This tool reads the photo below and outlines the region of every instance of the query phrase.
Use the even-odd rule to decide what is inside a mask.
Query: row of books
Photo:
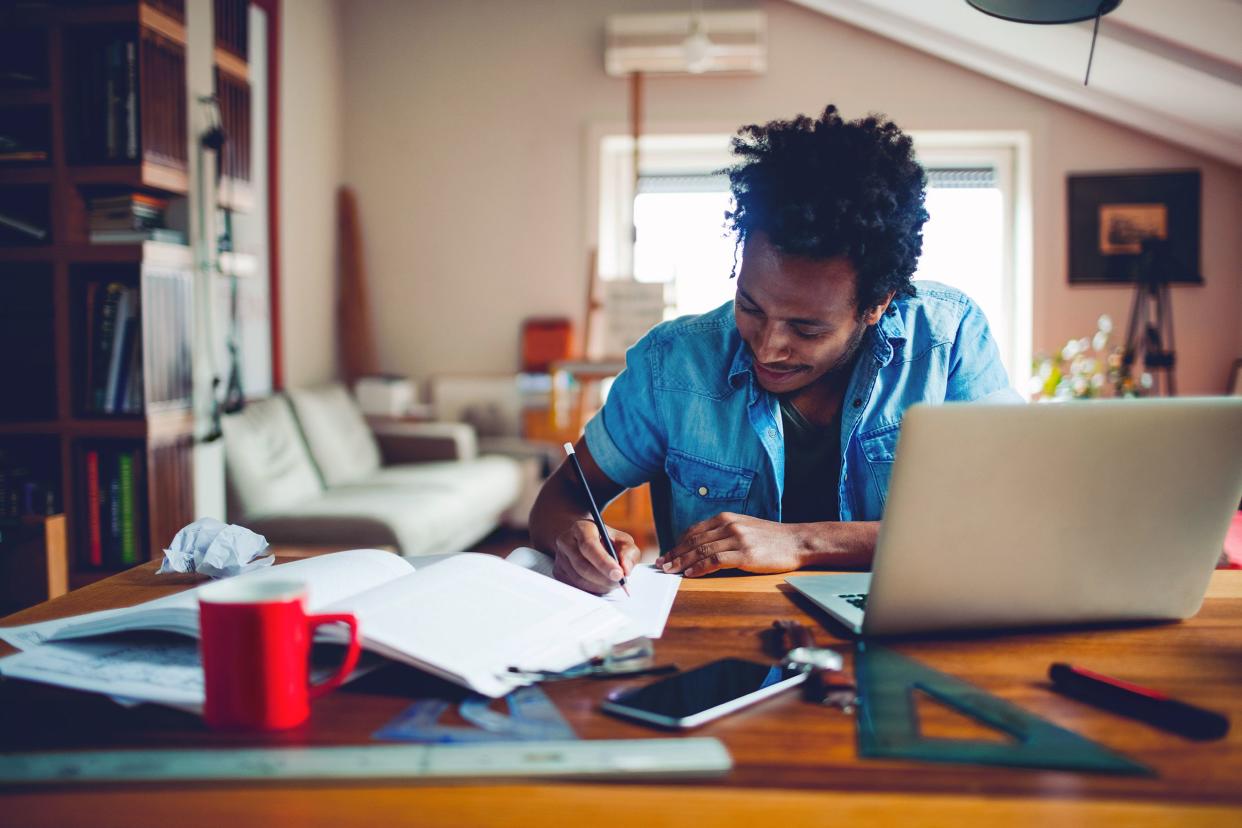
[[[11,519],[26,516],[55,514],[57,510],[55,489],[44,479],[33,471],[29,465],[17,462],[6,462],[0,456],[0,519]]]
[[[87,545],[88,561],[93,566],[113,568],[137,564],[139,555],[139,533],[141,525],[142,453],[138,449],[88,448],[83,455],[85,464]]]
[[[68,113],[75,117],[79,141],[78,148],[84,159],[110,161],[139,160],[141,151],[140,140],[138,65],[138,43],[135,34],[111,34],[101,37],[97,33],[83,34],[75,47],[76,71],[73,76],[76,87],[76,110]]]
[[[99,196],[88,200],[87,219],[91,243],[133,243],[150,240],[181,244],[185,244],[185,234],[165,227],[165,214],[168,204],[167,200],[142,193],[131,192],[118,195]]]
[[[86,409],[89,413],[104,414],[122,413],[136,414],[143,412],[143,393],[140,292],[138,288],[117,282],[89,282],[86,286]]]
[[[0,163],[7,162],[45,162],[50,158],[46,144],[46,136],[41,137],[21,135],[14,131],[0,132]]]
[[[49,236],[49,230],[45,223],[37,219],[32,220],[7,206],[0,206],[0,244],[17,243],[46,242]]]

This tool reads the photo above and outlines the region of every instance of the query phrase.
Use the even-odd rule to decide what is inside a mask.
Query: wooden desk
[[[902,644],[896,648],[1156,768],[1157,779],[857,759],[853,718],[834,710],[816,708],[790,692],[693,732],[725,741],[737,768],[722,780],[636,785],[560,783],[492,786],[245,785],[177,788],[146,786],[11,792],[0,796],[0,825],[217,825],[461,825],[491,823],[514,825],[685,825],[698,823],[759,826],[796,824],[989,825],[1109,824],[1124,825],[1242,825],[1242,572],[1216,572],[1203,610],[1188,623],[1068,633],[1046,632]],[[413,670],[394,664],[317,702],[307,728],[265,740],[208,732],[198,718],[151,706],[127,710],[101,698],[13,681],[0,683],[0,743],[5,749],[268,744],[360,744],[433,682]],[[820,643],[845,642],[824,616],[790,592],[779,575],[685,581],[657,652],[686,668],[726,655],[763,658],[758,634],[776,618],[797,618],[819,625]],[[1095,710],[1050,692],[1044,678],[1050,661],[1066,660],[1164,689],[1173,695],[1230,714],[1236,729],[1224,740],[1200,744]],[[146,600],[192,584],[193,576],[155,577],[145,565],[5,619],[5,623],[21,623]],[[608,691],[627,683],[582,680],[545,686],[582,738],[650,738],[655,731],[598,714],[595,707]],[[956,727],[950,716],[930,710],[924,725],[940,734]]]

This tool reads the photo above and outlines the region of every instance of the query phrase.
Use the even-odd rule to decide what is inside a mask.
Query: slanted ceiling
[[[985,15],[961,0],[791,0],[803,6],[1028,91],[1195,150],[1237,166],[1242,166],[1242,0],[1124,0],[1118,9],[1102,19],[1089,86],[1082,86],[1092,34],[1092,22],[1042,26],[1008,22]]]

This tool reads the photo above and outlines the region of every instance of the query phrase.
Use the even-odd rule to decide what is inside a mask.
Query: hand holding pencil
[[[569,460],[567,472],[573,477],[577,495],[575,499],[590,510],[591,520],[577,520],[556,539],[555,575],[560,580],[590,592],[599,593],[607,592],[619,585],[628,593],[625,576],[638,560],[641,553],[633,539],[628,534],[605,526],[593,493],[571,444],[567,442],[564,446]]]

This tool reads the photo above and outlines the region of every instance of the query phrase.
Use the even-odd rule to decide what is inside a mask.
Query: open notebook
[[[490,555],[463,554],[418,571],[405,559],[379,550],[353,550],[305,559],[239,576],[253,579],[301,580],[308,585],[308,612],[353,612],[358,618],[364,649],[419,668],[488,696],[499,697],[524,683],[509,667],[530,671],[560,671],[604,652],[612,645],[641,634],[632,621],[606,601]],[[198,607],[196,589],[119,610],[111,610],[26,627],[0,630],[0,637],[21,648],[121,632],[151,630],[198,636]],[[47,680],[23,674],[23,660],[32,650],[0,661],[0,672],[16,677]],[[324,639],[345,642],[346,632],[327,627],[320,632]]]

